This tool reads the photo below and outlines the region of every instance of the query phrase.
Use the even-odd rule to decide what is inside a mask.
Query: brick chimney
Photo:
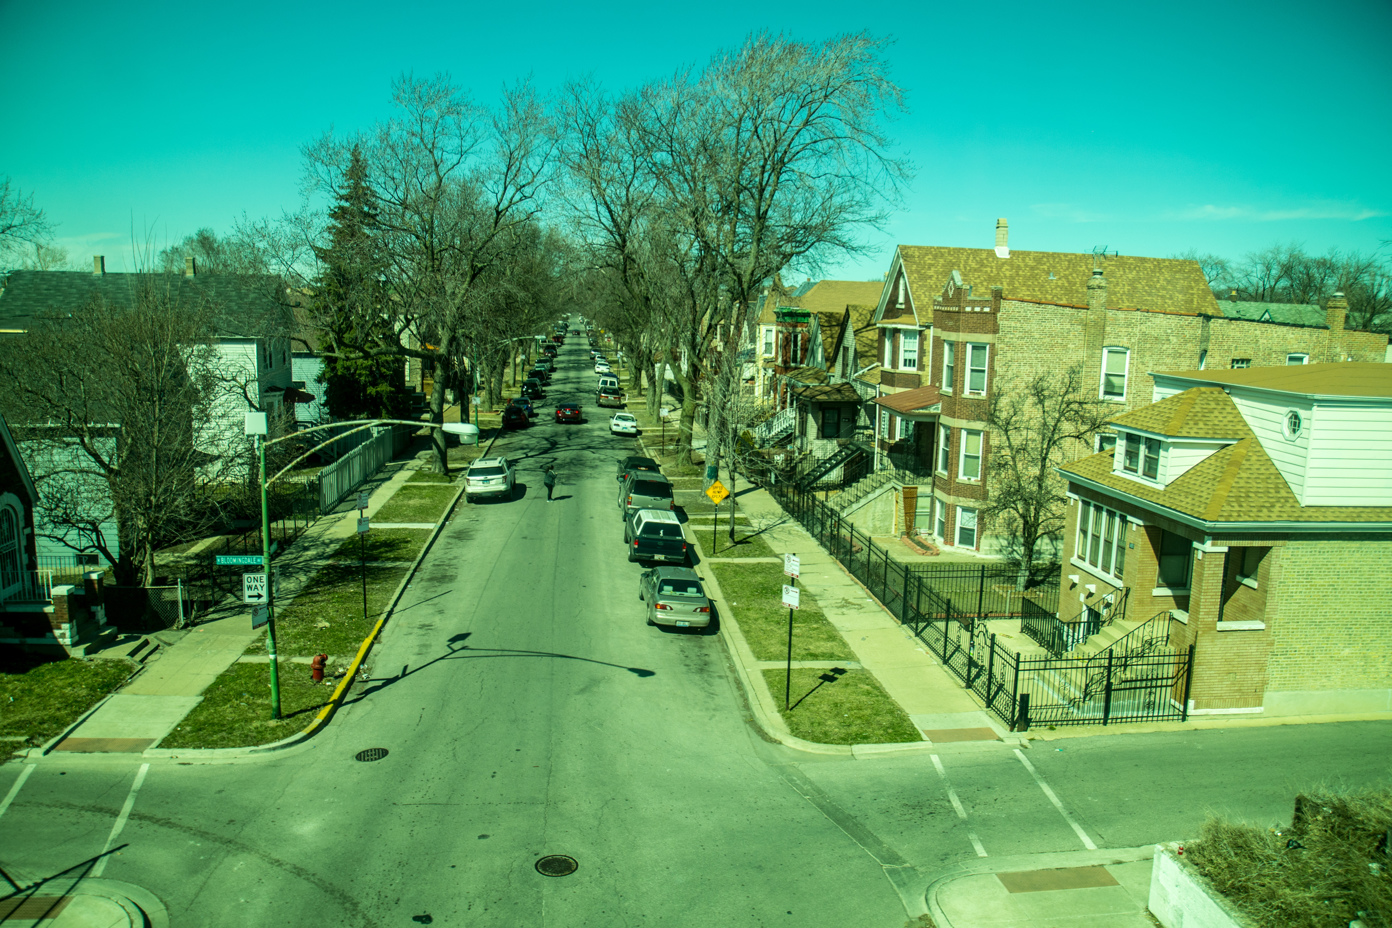
[[[1326,323],[1331,332],[1340,332],[1345,330],[1348,305],[1344,293],[1336,290],[1328,300],[1326,306]]]
[[[1107,284],[1101,268],[1095,268],[1086,286],[1088,307],[1085,324],[1085,339],[1088,359],[1097,358],[1105,340],[1107,297]]]
[[[185,261],[185,265],[184,276],[192,278],[196,275],[196,259],[192,256],[186,256]]]
[[[1008,224],[1006,218],[998,218],[996,227],[995,252],[998,258],[1009,258],[1008,237]]]
[[[105,267],[104,256],[97,255],[93,259],[93,272],[95,276],[103,276],[105,272]]]

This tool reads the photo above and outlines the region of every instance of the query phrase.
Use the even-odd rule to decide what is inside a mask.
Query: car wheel
[[[646,624],[649,626],[656,626],[656,623],[654,619],[654,610],[649,609],[646,616]]]
[[[466,494],[466,503],[471,504],[475,504],[475,497]]]
[[[630,563],[637,561],[637,559],[634,555],[634,552],[630,549],[628,553],[628,557],[627,558]]]

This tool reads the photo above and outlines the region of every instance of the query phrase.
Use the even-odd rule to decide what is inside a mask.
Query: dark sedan
[[[518,408],[522,410],[528,418],[535,418],[538,414],[532,402],[527,397],[517,397],[509,401],[508,406]]]
[[[583,420],[581,408],[578,404],[572,403],[566,403],[556,407],[555,414],[556,423],[581,423]]]
[[[502,413],[502,425],[504,429],[523,429],[528,427],[530,423],[526,413],[520,408],[516,406],[507,406]]]

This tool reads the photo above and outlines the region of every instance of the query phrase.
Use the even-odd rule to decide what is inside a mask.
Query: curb
[[[1152,845],[1128,848],[1102,849],[1094,851],[1056,852],[1034,855],[1003,856],[985,861],[964,862],[930,880],[924,894],[927,909],[938,928],[953,928],[953,923],[944,912],[937,900],[937,896],[945,886],[957,880],[979,875],[1020,870],[1042,870],[1082,866],[1104,866],[1112,864],[1130,863],[1153,858],[1156,846]]]
[[[438,520],[434,531],[402,579],[382,615],[363,643],[329,700],[310,725],[301,731],[276,742],[248,747],[201,749],[194,748],[174,749],[149,748],[141,756],[166,758],[181,756],[191,756],[212,759],[258,755],[284,750],[304,743],[325,728],[343,702],[359,669],[374,645],[422,561],[432,548],[464,494],[465,487],[461,486],[445,511]]]

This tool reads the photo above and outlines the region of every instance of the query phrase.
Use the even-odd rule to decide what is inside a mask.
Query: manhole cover
[[[535,865],[536,870],[543,875],[551,877],[559,877],[573,874],[578,868],[578,862],[569,856],[561,855],[548,855],[538,860]]]
[[[355,759],[359,761],[368,762],[380,760],[388,755],[388,749],[382,748],[371,748],[359,752],[355,755]]]

